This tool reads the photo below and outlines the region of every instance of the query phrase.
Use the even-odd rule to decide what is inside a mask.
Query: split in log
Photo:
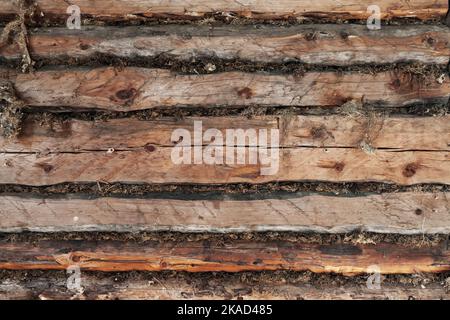
[[[440,84],[438,78],[423,79],[407,72],[395,70],[373,74],[325,72],[308,72],[302,76],[255,73],[230,72],[204,75],[187,75],[175,74],[163,69],[147,69],[130,67],[121,69],[107,68],[38,71],[32,74],[18,74],[11,70],[1,70],[0,76],[9,80],[14,84],[17,93],[28,106],[43,109],[49,108],[66,110],[71,109],[79,111],[92,109],[114,111],[127,111],[148,109],[158,107],[255,106],[287,106],[296,107],[319,106],[328,107],[341,106],[348,101],[359,101],[366,105],[373,105],[381,107],[396,107],[414,104],[431,102],[447,105],[450,97],[450,80],[444,75]]]
[[[381,274],[435,273],[450,271],[450,253],[445,243],[431,247],[410,247],[387,243],[380,243],[372,245],[336,244],[313,244],[278,241],[258,242],[236,240],[231,243],[215,244],[208,241],[192,242],[168,242],[148,241],[140,243],[134,243],[119,241],[62,241],[43,240],[34,243],[20,242],[0,243],[0,269],[17,270],[64,270],[73,265],[78,265],[81,270],[100,271],[162,271],[166,270],[194,272],[221,272],[264,271],[286,270],[295,271],[309,271],[317,273],[337,273],[352,275],[374,272],[369,267],[377,265]]]
[[[338,2],[331,0],[312,1],[282,0],[275,2],[267,0],[250,0],[243,3],[236,1],[221,1],[195,0],[187,2],[180,0],[98,0],[94,1],[88,0],[71,0],[69,5],[66,0],[34,0],[47,19],[56,16],[67,18],[67,8],[70,4],[79,6],[82,14],[99,20],[132,20],[146,18],[199,19],[218,13],[225,15],[235,15],[240,17],[262,19],[313,18],[330,20],[347,19],[366,19],[372,14],[367,8],[374,3],[370,0],[363,0],[356,2],[348,0],[342,0]],[[423,20],[442,18],[448,13],[448,0],[415,0],[405,3],[394,0],[381,0],[376,3],[381,8],[381,19],[402,18],[417,18]],[[0,5],[0,15],[10,15],[16,13],[18,9],[12,0],[1,0]]]
[[[178,199],[174,196],[155,195],[144,198],[92,198],[75,195],[55,197],[35,196],[0,196],[0,232],[34,231],[39,232],[68,232],[97,231],[120,232],[156,231],[206,232],[292,231],[297,232],[342,233],[360,231],[405,234],[415,234],[450,233],[449,196],[445,193],[421,193],[408,192],[352,197],[306,194],[284,194],[224,196],[178,195]]]
[[[285,28],[270,26],[262,26],[257,29],[251,26],[216,27],[212,29],[204,26],[182,26],[170,25],[151,27],[93,27],[78,31],[65,28],[38,29],[29,33],[30,51],[34,60],[40,59],[58,63],[64,63],[75,58],[87,62],[97,60],[99,55],[114,56],[125,60],[131,64],[135,58],[145,58],[147,62],[152,59],[157,60],[161,58],[187,62],[193,59],[215,59],[227,61],[234,61],[266,63],[275,63],[298,62],[317,65],[348,66],[362,64],[387,64],[403,62],[418,62],[428,64],[448,65],[450,53],[450,32],[447,27],[426,25],[416,26],[385,26],[377,32],[369,30],[365,25],[302,25]],[[18,60],[22,58],[20,48],[16,44],[0,49],[0,55],[7,60]]]

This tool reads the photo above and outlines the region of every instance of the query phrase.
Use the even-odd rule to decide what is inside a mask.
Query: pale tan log
[[[450,150],[450,116],[416,118],[418,117],[386,117],[374,114],[366,116],[338,116],[334,115],[324,116],[304,116],[282,117],[279,122],[281,146],[290,146],[345,147],[359,147],[364,142],[375,148],[386,149],[411,150]]]
[[[148,145],[163,146],[171,146],[175,144],[171,140],[171,136],[174,130],[182,128],[186,129],[194,135],[194,121],[201,121],[204,131],[210,128],[214,128],[225,134],[227,129],[236,129],[240,128],[245,130],[252,129],[278,129],[277,117],[269,117],[249,119],[245,117],[190,117],[177,120],[169,118],[147,121],[139,120],[134,118],[114,119],[103,121],[85,121],[73,119],[62,121],[53,121],[44,124],[30,119],[22,124],[21,134],[17,138],[9,139],[0,136],[0,151],[13,152],[66,152],[96,150],[107,150],[111,148],[118,150],[144,149]]]
[[[149,231],[214,232],[286,231],[301,232],[342,233],[357,231],[406,234],[450,233],[450,196],[445,193],[418,193],[409,192],[353,197],[340,197],[308,194],[272,195],[253,198],[223,196],[216,199],[199,199],[181,195],[181,199],[99,198],[91,199],[72,196],[50,197],[0,196],[0,232],[20,232],[24,231],[47,232],[111,231],[124,232]]]
[[[343,115],[311,116],[261,116],[249,118],[239,116],[217,117],[189,117],[177,120],[168,118],[146,121],[130,118],[93,121],[86,121],[73,119],[42,122],[29,119],[23,123],[20,135],[16,138],[5,138],[0,135],[0,152],[71,152],[114,149],[125,150],[145,149],[152,145],[157,146],[173,146],[171,139],[172,131],[181,128],[187,129],[193,137],[195,121],[201,122],[203,131],[214,128],[219,130],[225,138],[226,129],[241,129],[245,130],[280,129],[280,146],[285,147],[295,147],[304,146],[328,148],[335,147],[350,147],[359,148],[364,141],[375,149],[450,151],[450,116],[428,117],[347,116]],[[209,144],[211,141],[202,141],[202,144]]]
[[[166,270],[196,272],[214,272],[271,271],[279,270],[308,271],[319,273],[339,273],[350,275],[369,273],[373,272],[370,266],[377,265],[381,274],[436,273],[450,271],[450,252],[443,243],[432,247],[410,247],[389,243],[378,243],[374,245],[334,244],[315,244],[280,241],[257,242],[247,241],[235,241],[228,243],[212,243],[208,241],[190,242],[148,241],[141,243],[114,241],[86,241],[82,240],[68,241],[43,240],[35,242],[20,242],[0,243],[0,269],[17,270],[66,270],[69,266],[78,265],[81,270],[100,271],[162,271]]]
[[[41,71],[29,74],[17,74],[12,71],[3,70],[0,75],[14,83],[17,93],[27,105],[34,107],[72,108],[76,110],[95,109],[122,111],[141,110],[155,107],[230,106],[247,106],[251,105],[272,106],[322,106],[326,107],[339,106],[350,100],[362,101],[367,104],[396,107],[417,103],[425,103],[430,101],[447,104],[450,96],[450,81],[446,75],[441,83],[433,79],[427,86],[423,81],[402,72],[393,71],[374,74],[323,72],[311,72],[301,76],[254,73],[231,72],[203,75],[183,75],[160,69],[128,68],[118,69],[108,68]]]
[[[11,300],[23,299],[60,300],[76,299],[85,300],[172,300],[209,299],[220,300],[224,299],[263,300],[315,300],[319,299],[334,300],[363,300],[367,299],[380,300],[407,300],[411,299],[424,300],[450,300],[450,295],[442,284],[432,283],[423,287],[419,286],[406,285],[399,283],[387,283],[382,280],[380,289],[368,289],[365,284],[351,284],[339,285],[329,284],[313,285],[303,282],[290,284],[283,281],[270,279],[260,280],[256,283],[245,283],[225,275],[217,277],[209,277],[205,280],[192,280],[180,277],[166,278],[156,274],[144,276],[134,275],[124,280],[116,281],[114,276],[100,278],[90,274],[82,273],[81,282],[83,293],[67,290],[67,277],[52,274],[29,280],[6,279],[0,285],[0,299]],[[50,289],[48,283],[52,283]]]
[[[95,60],[98,54],[128,59],[142,58],[151,59],[157,58],[161,55],[182,61],[207,57],[228,60],[239,60],[247,62],[278,63],[293,61],[321,65],[334,65],[379,64],[413,61],[425,63],[448,64],[450,53],[450,32],[447,27],[423,25],[419,26],[385,26],[380,30],[375,32],[362,25],[303,25],[284,28],[269,26],[262,26],[256,29],[252,26],[239,26],[210,28],[205,26],[184,26],[167,25],[151,27],[91,27],[78,31],[65,28],[56,28],[31,30],[29,37],[30,49],[33,58],[66,61],[71,58]],[[7,59],[21,59],[21,51],[18,45],[14,44],[0,48],[0,55]]]
[[[299,1],[293,0],[280,0],[275,2],[267,0],[230,1],[222,0],[213,2],[206,0],[185,1],[179,0],[98,0],[94,1],[88,0],[71,0],[69,4],[66,0],[36,0],[37,4],[44,14],[51,17],[56,15],[66,17],[66,10],[69,5],[76,5],[80,7],[82,13],[98,19],[112,20],[121,18],[125,20],[130,20],[143,17],[200,18],[213,13],[225,14],[230,13],[249,18],[275,19],[293,17],[301,18],[303,17],[324,18],[332,20],[341,19],[366,19],[371,13],[366,10],[372,4],[371,0],[364,0],[356,2],[348,0],[343,0],[338,2],[331,0],[322,0],[318,1],[308,0]],[[398,17],[415,17],[423,20],[444,17],[448,9],[448,2],[444,0],[413,0],[406,3],[390,0],[381,0],[376,4],[380,7],[383,19]],[[11,14],[18,11],[13,0],[1,0],[0,5],[0,14]]]
[[[217,164],[213,165],[201,164],[175,164],[171,159],[172,148],[164,147],[160,148],[154,147],[149,150],[141,151],[128,151],[108,153],[104,151],[80,153],[64,153],[44,155],[40,154],[25,154],[9,153],[0,155],[0,183],[32,185],[48,185],[66,182],[93,182],[97,181],[133,183],[261,183],[275,181],[308,181],[313,180],[337,182],[363,181],[386,182],[407,185],[422,183],[450,183],[450,152],[409,151],[400,152],[392,151],[377,151],[371,154],[362,150],[342,148],[330,149],[307,148],[281,149],[279,153],[279,170],[276,172],[276,161],[272,162],[274,170],[262,175],[262,170],[270,165],[252,164]]]

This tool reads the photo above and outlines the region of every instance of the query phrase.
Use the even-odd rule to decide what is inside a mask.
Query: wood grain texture
[[[129,68],[117,69],[107,67],[88,70],[84,69],[38,71],[31,74],[17,74],[10,70],[2,70],[0,76],[10,80],[14,83],[17,93],[27,105],[43,109],[48,107],[79,110],[94,109],[116,111],[126,111],[147,109],[155,107],[230,106],[248,106],[252,105],[271,106],[321,106],[328,107],[339,106],[350,100],[362,101],[370,105],[396,107],[418,103],[434,102],[447,104],[450,96],[450,82],[447,76],[441,84],[434,80],[426,86],[423,81],[402,72],[392,71],[373,74],[324,72],[310,72],[303,76],[254,73],[231,72],[203,75],[183,75],[160,69]]]
[[[385,150],[370,155],[362,150],[342,148],[327,149],[303,148],[271,149],[279,152],[279,169],[276,173],[276,161],[272,162],[274,170],[272,175],[261,175],[262,169],[271,165],[255,164],[175,164],[171,159],[172,148],[154,147],[150,151],[121,151],[110,153],[104,151],[79,153],[35,154],[22,154],[12,153],[0,154],[0,183],[32,185],[49,185],[67,182],[94,182],[98,181],[132,183],[196,183],[200,184],[217,183],[261,183],[275,181],[309,181],[313,180],[337,182],[366,181],[396,183],[402,185],[409,185],[421,183],[450,183],[450,152],[408,151],[401,152]],[[247,151],[236,147],[241,150],[248,155]]]
[[[400,284],[396,284],[381,282],[381,289],[369,289],[363,284],[350,284],[340,285],[328,284],[312,285],[305,282],[299,282],[292,284],[277,280],[260,280],[256,283],[247,283],[222,275],[218,277],[209,277],[201,281],[194,281],[180,277],[166,279],[157,274],[151,274],[147,276],[131,276],[124,280],[119,280],[113,276],[99,278],[87,273],[82,273],[81,278],[82,293],[67,290],[67,277],[52,274],[47,276],[43,275],[38,278],[23,280],[12,279],[3,281],[0,285],[0,299],[5,300],[31,299],[48,300],[66,300],[70,299],[91,300],[174,300],[201,300],[205,299],[230,300],[242,299],[247,300],[315,300],[320,299],[331,300],[362,300],[366,299],[381,300],[406,300],[410,299],[423,300],[450,300],[450,295],[442,285],[434,283],[428,284],[424,287]],[[49,288],[49,283],[53,284]]]
[[[328,116],[297,116],[280,118],[279,123],[281,145],[291,147],[295,146],[334,147],[359,147],[362,141],[365,141],[373,147],[379,149],[414,150],[436,150],[449,151],[450,145],[450,116],[421,118],[413,117],[404,117],[362,116],[342,116],[330,115]]]
[[[339,182],[348,181],[369,181],[392,182],[406,185],[420,183],[448,183],[450,179],[449,160],[450,128],[449,116],[422,118],[396,117],[351,117],[334,115],[330,116],[291,116],[287,117],[265,116],[249,119],[241,117],[197,117],[180,120],[166,119],[143,121],[135,119],[114,119],[107,121],[84,121],[78,120],[56,121],[44,124],[32,121],[25,122],[22,134],[12,140],[0,138],[0,160],[4,165],[0,167],[0,183],[14,183],[30,185],[45,185],[66,182],[93,182],[97,181],[135,183],[223,183],[315,180]],[[280,154],[279,170],[277,174],[270,176],[261,175],[262,164],[219,164],[215,165],[201,164],[174,164],[171,157],[174,144],[171,137],[173,131],[180,128],[188,129],[193,135],[194,121],[202,121],[203,131],[216,127],[225,136],[226,129],[280,129],[280,149],[276,149]],[[231,145],[246,154],[250,151],[247,143],[238,145],[235,140]],[[375,149],[370,153],[361,149],[361,142],[365,142]],[[211,141],[195,142],[191,140],[191,145],[200,146]],[[111,148],[116,151],[108,153]]]
[[[208,241],[182,243],[149,241],[142,243],[136,243],[116,241],[61,241],[43,240],[35,243],[0,243],[0,269],[17,270],[63,270],[72,265],[78,265],[82,270],[101,271],[159,271],[168,270],[194,272],[205,272],[220,271],[227,272],[288,270],[295,271],[309,271],[319,273],[340,273],[350,275],[371,272],[368,266],[377,265],[382,274],[398,274],[446,272],[450,270],[450,252],[444,245],[431,247],[409,247],[386,243],[379,243],[375,245],[325,244],[324,245],[276,241],[268,242],[235,241],[231,243],[215,244]]]
[[[215,197],[207,196],[189,199],[190,196],[165,198],[89,198],[73,195],[54,197],[0,196],[0,232],[34,231],[39,232],[70,232],[93,231],[126,232],[149,231],[214,232],[288,231],[299,232],[344,233],[356,231],[408,234],[450,233],[450,196],[445,193],[416,193],[409,192],[352,197],[343,197],[308,194],[293,194],[238,197],[224,196]]]
[[[374,32],[361,25],[303,25],[286,28],[270,26],[261,26],[257,29],[251,26],[214,27],[166,25],[145,27],[91,27],[78,31],[65,28],[55,28],[31,30],[29,37],[31,53],[35,59],[59,59],[66,62],[71,58],[95,60],[98,54],[128,59],[138,58],[157,59],[161,56],[176,60],[187,61],[200,58],[208,58],[268,63],[283,63],[293,61],[321,65],[338,65],[343,66],[361,64],[380,64],[413,61],[424,63],[448,64],[450,53],[450,32],[447,27],[423,25],[419,26],[384,26],[381,30]],[[0,55],[9,60],[21,58],[21,50],[15,43],[8,47],[0,48]]]
[[[185,128],[193,135],[195,121],[201,121],[204,129],[215,128],[225,135],[226,129],[241,128],[245,130],[252,129],[278,129],[278,117],[268,117],[249,119],[245,117],[189,117],[184,119],[163,118],[153,121],[144,121],[133,118],[113,119],[105,121],[85,121],[73,119],[62,121],[51,121],[47,123],[43,123],[29,119],[23,123],[21,135],[14,139],[7,139],[0,137],[0,151],[15,152],[71,152],[95,150],[107,150],[111,148],[118,150],[144,150],[149,145],[169,147],[175,145],[171,140],[172,131],[181,128]]]
[[[190,19],[195,18],[201,18],[209,14],[218,13],[224,14],[229,13],[248,18],[275,19],[294,17],[309,17],[324,18],[332,20],[341,19],[365,19],[371,14],[367,12],[367,7],[373,4],[370,0],[365,0],[356,2],[348,0],[338,1],[328,0],[312,1],[280,0],[275,2],[267,0],[228,1],[224,0],[217,1],[197,0],[187,2],[179,0],[98,0],[94,2],[90,0],[71,0],[70,4],[78,5],[84,15],[92,16],[97,19],[116,20],[121,19],[130,20],[142,17],[165,17]],[[392,0],[380,0],[377,4],[381,9],[383,19],[398,17],[415,17],[423,20],[444,17],[448,9],[448,2],[444,0],[415,0],[405,3]],[[36,0],[37,4],[44,14],[48,16],[66,16],[66,10],[69,4],[65,0]],[[0,0],[0,13],[9,14],[17,12],[14,2],[10,0]]]
[[[238,116],[210,117],[187,117],[182,119],[164,118],[147,121],[131,118],[90,121],[73,119],[49,121],[45,122],[28,119],[23,122],[20,136],[7,139],[0,135],[0,152],[35,152],[44,153],[94,151],[113,149],[118,151],[133,150],[143,150],[150,145],[171,147],[175,144],[171,141],[172,132],[177,129],[184,128],[194,135],[194,122],[201,121],[203,132],[214,127],[225,136],[227,129],[241,129],[245,130],[280,129],[280,147],[310,147],[331,148],[338,147],[359,148],[363,140],[376,149],[414,150],[431,151],[450,151],[450,116],[431,117],[371,116],[347,116],[342,115],[311,116],[260,116],[249,118]],[[190,145],[201,145],[192,140]],[[237,145],[235,140],[231,145]]]

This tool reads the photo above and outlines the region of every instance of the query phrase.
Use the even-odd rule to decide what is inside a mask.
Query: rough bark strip
[[[277,270],[308,271],[319,273],[337,273],[352,275],[370,272],[369,266],[376,265],[380,268],[380,272],[384,274],[435,273],[450,271],[450,252],[444,244],[432,247],[413,248],[386,243],[379,243],[375,245],[356,245],[342,244],[320,245],[277,241],[269,242],[235,241],[231,243],[215,244],[208,241],[175,243],[169,242],[162,243],[150,241],[143,243],[127,243],[119,241],[43,241],[35,243],[0,243],[0,269],[15,270],[63,270],[72,265],[78,265],[82,270],[99,271],[162,271],[166,270],[196,272],[210,272],[273,271]]]
[[[41,185],[49,185],[67,182],[94,182],[98,181],[132,183],[187,183],[198,184],[225,183],[260,183],[276,181],[309,181],[313,180],[335,182],[379,182],[396,183],[400,185],[409,185],[423,183],[450,184],[450,152],[409,151],[400,152],[379,150],[372,155],[361,150],[342,148],[325,149],[311,148],[279,149],[279,169],[276,173],[276,161],[272,161],[273,175],[261,175],[262,169],[271,167],[263,164],[225,164],[221,165],[193,164],[174,164],[171,158],[172,148],[162,148],[154,147],[150,150],[114,152],[63,153],[46,155],[9,153],[0,155],[0,183],[6,184]],[[249,152],[239,147],[235,147],[247,154]]]
[[[274,2],[266,0],[260,1],[252,0],[243,2],[231,1],[216,1],[212,3],[207,0],[198,0],[187,2],[180,0],[171,1],[149,0],[97,0],[93,2],[89,0],[73,0],[69,3],[81,7],[81,12],[98,20],[133,20],[141,17],[148,18],[161,18],[165,17],[187,19],[198,19],[215,13],[230,14],[248,18],[263,19],[279,19],[292,17],[299,18],[312,17],[332,20],[343,19],[366,19],[371,14],[367,12],[367,7],[372,4],[371,0],[365,0],[357,2],[346,0],[338,2],[331,0],[311,1],[281,0]],[[448,9],[448,0],[415,0],[405,3],[392,0],[384,0],[377,2],[381,9],[383,20],[398,17],[414,17],[424,20],[444,17]],[[35,0],[38,6],[46,16],[67,16],[66,11],[69,4],[63,0]],[[0,5],[0,15],[8,15],[18,12],[14,2],[10,0],[1,0]]]
[[[397,107],[406,105],[430,102],[440,103],[447,105],[450,95],[450,81],[446,75],[440,84],[436,79],[428,79],[430,83],[426,84],[425,80],[404,72],[394,71],[374,74],[322,72],[309,72],[303,76],[232,72],[203,75],[188,75],[174,74],[167,70],[158,69],[128,68],[118,69],[108,68],[41,71],[30,74],[17,74],[13,71],[3,70],[0,75],[9,79],[14,83],[18,94],[27,105],[44,109],[48,107],[66,109],[71,108],[78,111],[89,109],[116,111],[127,111],[147,109],[155,107],[228,106],[320,106],[328,107],[339,106],[351,100],[357,100],[369,105]]]
[[[116,281],[114,276],[98,278],[90,274],[83,273],[81,277],[82,293],[67,290],[67,277],[55,275],[41,276],[28,281],[23,281],[15,279],[7,280],[0,283],[0,299],[10,300],[25,299],[56,300],[80,299],[95,300],[171,300],[233,299],[254,300],[315,300],[320,299],[331,300],[360,300],[364,299],[383,300],[406,300],[410,299],[425,300],[450,300],[450,295],[443,286],[435,283],[428,284],[424,287],[400,284],[382,283],[379,290],[369,289],[363,284],[354,284],[336,285],[332,284],[312,285],[305,283],[286,284],[281,281],[266,280],[259,281],[256,285],[243,282],[227,276],[206,279],[202,281],[192,281],[179,277],[166,279],[158,274],[146,277],[132,276],[126,280]]]
[[[318,147],[325,148],[340,147],[359,148],[362,141],[366,141],[372,148],[379,149],[450,151],[450,116],[416,118],[412,117],[352,116],[328,115],[330,116],[261,116],[250,118],[236,116],[226,117],[191,117],[177,120],[166,118],[148,121],[142,121],[134,118],[112,119],[105,121],[87,121],[72,119],[63,120],[51,119],[47,122],[37,121],[32,118],[23,121],[20,136],[7,139],[0,136],[0,152],[72,152],[115,149],[124,150],[148,149],[152,146],[173,146],[171,139],[172,131],[181,128],[188,129],[193,137],[194,121],[201,121],[203,132],[212,128],[219,129],[225,138],[226,129],[261,130],[280,129],[280,146],[285,147]],[[207,140],[201,144],[208,144]]]
[[[442,64],[448,64],[450,53],[450,33],[447,27],[425,25],[419,26],[385,26],[377,32],[368,30],[366,26],[356,25],[303,25],[286,28],[263,26],[257,29],[252,26],[219,27],[166,25],[151,27],[94,27],[78,31],[65,28],[39,29],[30,33],[29,40],[32,54],[34,59],[51,61],[57,59],[62,63],[68,63],[75,58],[84,61],[94,60],[100,54],[117,57],[132,61],[136,58],[157,59],[162,55],[168,58],[181,61],[189,61],[196,58],[207,58],[265,63],[284,63],[293,61],[317,65],[345,66],[361,64],[384,64],[402,62],[414,62]],[[21,58],[21,51],[16,44],[0,49],[0,55],[9,60]]]
[[[223,195],[220,199],[191,199],[158,198],[95,198],[91,199],[74,195],[55,197],[0,196],[0,232],[20,232],[24,231],[45,232],[73,232],[90,231],[127,232],[150,231],[213,232],[289,231],[298,232],[342,233],[357,231],[406,234],[415,234],[450,233],[449,196],[445,193],[419,193],[409,192],[353,197],[340,197],[309,194],[271,195],[255,199],[235,198]]]

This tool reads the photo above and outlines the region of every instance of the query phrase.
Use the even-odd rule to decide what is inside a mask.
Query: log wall
[[[447,0],[378,1],[381,11],[381,30],[369,30],[366,25],[372,1],[324,0],[236,1],[72,0],[81,9],[81,30],[66,29],[67,0],[0,1],[0,290],[0,299],[298,299],[448,299],[450,212],[450,73],[450,35]],[[85,292],[76,294],[65,291],[63,271],[73,266],[81,267]],[[273,162],[264,162],[258,151],[268,146],[262,139],[248,140],[253,132],[276,132],[279,139],[268,147]],[[366,290],[364,281],[375,264],[384,276],[381,291]],[[185,148],[201,154],[202,161],[190,154],[181,165],[172,159],[182,141]],[[409,282],[426,274],[433,279],[420,287]],[[240,130],[243,139],[226,141],[229,130]],[[260,279],[252,287],[239,278],[249,274]],[[215,163],[204,162],[208,150],[214,150]],[[116,272],[131,276],[122,283],[116,283]],[[181,129],[192,139],[174,137],[174,132]],[[197,278],[212,279],[204,291]],[[314,279],[319,276],[329,280],[320,286]],[[292,282],[292,274],[303,279],[301,284]],[[243,163],[229,160],[242,154]],[[333,276],[346,283],[338,288]],[[202,137],[214,130],[216,138]]]

